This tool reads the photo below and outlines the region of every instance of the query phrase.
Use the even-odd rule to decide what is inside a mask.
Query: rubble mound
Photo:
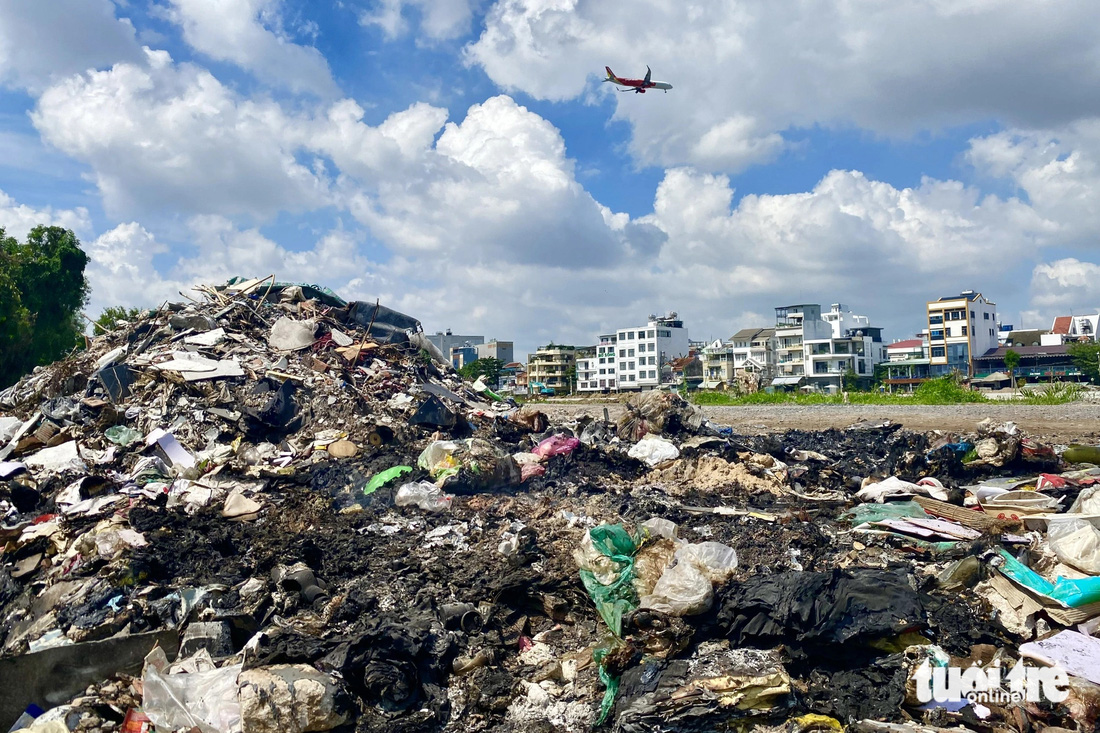
[[[92,340],[89,348],[34,372],[0,394],[0,729],[52,731],[225,731],[664,730],[873,731],[1095,729],[1100,703],[1096,666],[1085,663],[1100,609],[1090,517],[1099,516],[1095,467],[1071,465],[1009,424],[977,426],[973,435],[919,434],[888,424],[860,424],[847,430],[740,437],[673,392],[634,395],[618,424],[593,415],[553,425],[543,413],[461,379],[425,337],[418,320],[377,303],[344,301],[322,287],[264,278],[200,287],[201,300],[165,305]],[[1028,655],[1068,667],[1068,695],[1058,700],[926,701],[919,696],[920,664],[987,667]]]

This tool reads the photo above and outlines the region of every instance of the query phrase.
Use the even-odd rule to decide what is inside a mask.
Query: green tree
[[[1068,346],[1067,352],[1073,359],[1075,365],[1093,384],[1100,383],[1100,343],[1073,343]]]
[[[465,365],[458,370],[460,375],[469,380],[475,380],[480,376],[484,376],[486,382],[489,387],[494,388],[497,386],[501,370],[505,364],[500,360],[491,357],[487,357],[476,360]]]
[[[98,318],[93,322],[96,334],[108,332],[114,329],[118,321],[132,322],[140,317],[144,310],[139,308],[127,308],[119,306],[111,306],[104,309]]]
[[[855,370],[849,367],[842,375],[842,386],[844,391],[857,391],[859,384],[859,378]]]
[[[1009,348],[1004,355],[1004,360],[1006,367],[1009,371],[1009,375],[1011,380],[1012,387],[1014,390],[1016,386],[1015,377],[1015,371],[1019,366],[1021,359],[1021,355],[1017,352]]]
[[[0,346],[4,347],[0,359],[0,388],[12,384],[36,365],[50,363],[84,343],[80,312],[87,300],[88,286],[84,272],[88,259],[74,233],[64,228],[39,226],[31,230],[24,245],[0,230],[0,314]]]

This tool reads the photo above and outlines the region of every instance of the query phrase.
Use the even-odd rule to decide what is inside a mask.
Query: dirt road
[[[791,405],[763,406],[710,406],[703,408],[709,418],[718,423],[731,426],[737,433],[748,434],[787,430],[795,428],[813,430],[845,427],[862,420],[890,419],[912,430],[925,431],[937,429],[958,432],[973,431],[977,423],[988,416],[1000,422],[1013,421],[1026,432],[1036,437],[1059,444],[1074,442],[1100,445],[1100,403],[1075,402],[1067,405],[1047,406],[991,404],[937,406],[908,405],[902,406],[838,405],[803,406]],[[621,413],[622,406],[618,404],[576,403],[544,403],[539,407],[552,417],[588,413],[598,415],[606,408],[613,420]]]

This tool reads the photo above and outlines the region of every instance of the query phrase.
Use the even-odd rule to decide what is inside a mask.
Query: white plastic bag
[[[650,594],[643,597],[640,602],[641,607],[653,609],[680,616],[699,614],[709,610],[713,600],[713,584],[726,581],[737,566],[737,555],[735,550],[721,543],[709,541],[682,545],[676,551],[671,566],[664,571]]]
[[[1082,490],[1070,508],[1067,513],[1078,514],[1100,514],[1100,486],[1092,486]]]
[[[629,449],[628,456],[644,461],[648,466],[652,467],[664,462],[678,458],[680,454],[678,448],[671,442],[652,434],[648,434]]]
[[[1100,530],[1084,519],[1058,517],[1049,521],[1047,531],[1047,538],[1051,548],[1062,562],[1092,575],[1100,575]]]
[[[736,568],[738,563],[738,558],[735,550],[719,542],[709,541],[700,543],[687,544],[678,549],[676,556],[678,561],[688,561],[713,583],[720,583],[725,582]]]
[[[713,600],[713,590],[711,582],[688,560],[681,559],[665,570],[657,582],[651,594],[640,599],[640,607],[662,611],[677,616],[693,615],[707,611]]]
[[[444,494],[435,484],[425,481],[407,483],[400,487],[396,493],[394,501],[396,506],[406,506],[415,505],[425,511],[434,512],[442,512],[450,508],[453,496]]]
[[[238,677],[244,667],[240,664],[211,670],[184,674],[162,674],[155,666],[147,665],[144,676],[142,709],[158,729],[173,730],[180,728],[188,729],[196,726],[204,733],[235,733],[241,730],[240,709],[238,698]]]

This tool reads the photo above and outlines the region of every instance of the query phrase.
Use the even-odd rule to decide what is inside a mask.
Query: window
[[[626,349],[619,349],[619,357],[625,357],[626,355]]]
[[[628,364],[627,368],[630,370],[634,370],[636,368],[635,363],[634,361],[630,361]]]
[[[650,356],[649,358],[648,356],[648,361],[649,365],[655,365],[656,363],[656,357],[654,356]]]
[[[971,309],[970,313],[970,317],[971,319],[975,319],[976,317],[975,311]]]
[[[952,334],[951,327],[946,327],[944,332],[946,337],[950,338]]]
[[[632,348],[628,350],[628,352],[627,356],[631,357],[635,356],[635,349]]]
[[[858,374],[866,374],[866,362],[862,359],[858,361]]]
[[[627,366],[626,362],[620,362],[619,364],[619,368],[620,370],[624,370],[628,367]]]
[[[931,347],[931,354],[933,358],[941,358],[945,356],[945,348],[941,346],[937,347]]]
[[[606,373],[606,369],[601,368],[600,370],[599,368],[599,374],[601,375],[605,375]]]
[[[627,332],[627,339],[632,341],[635,337],[635,333],[634,331],[631,331]]]
[[[613,374],[615,373],[615,369],[613,368],[609,368],[608,370],[608,374]]]
[[[929,335],[931,340],[943,340],[944,336],[944,330],[932,330]]]
[[[655,336],[655,331],[650,329],[647,333],[647,337],[650,338],[654,338]]]
[[[625,340],[626,336],[626,332],[625,331],[623,332],[619,332],[618,334],[618,338],[621,342],[621,340]]]
[[[990,328],[989,331],[990,336],[994,336],[995,334],[994,329]]]
[[[942,313],[937,315],[931,316],[929,318],[929,323],[932,325],[942,325],[943,321],[943,317]]]
[[[649,372],[649,376],[651,379],[655,379],[657,375],[655,370],[650,370]]]
[[[671,336],[671,331],[669,330],[659,330],[658,333],[658,337],[666,338],[670,338]]]
[[[961,335],[963,336],[967,336],[968,334],[968,327],[966,326],[962,326],[961,331]]]
[[[989,320],[990,315],[988,312],[984,312],[983,314],[984,320]]]

